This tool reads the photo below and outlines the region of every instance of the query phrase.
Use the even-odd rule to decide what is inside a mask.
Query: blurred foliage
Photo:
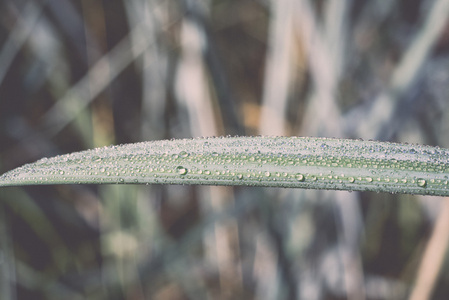
[[[0,2],[0,172],[40,158],[105,145],[169,138],[234,134],[246,135],[261,134],[329,136],[421,143],[448,147],[449,27],[446,0],[381,1],[245,0],[212,1],[172,0],[4,0]],[[5,188],[0,191],[0,299],[398,299],[407,298],[425,273],[419,266],[437,231],[433,229],[446,204],[439,198],[400,195],[246,188],[171,186],[66,186]],[[449,293],[448,262],[434,263],[442,268],[429,290],[432,299],[440,299]],[[443,240],[435,245],[445,253],[447,244]]]

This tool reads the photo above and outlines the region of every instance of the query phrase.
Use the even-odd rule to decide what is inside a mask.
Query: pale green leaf
[[[219,137],[145,142],[100,148],[43,159],[10,171],[0,177],[0,186],[56,184],[97,184],[116,183],[139,184],[179,184],[232,185],[364,191],[440,195],[449,195],[448,179],[449,169],[449,150],[436,147],[357,140],[292,137]]]

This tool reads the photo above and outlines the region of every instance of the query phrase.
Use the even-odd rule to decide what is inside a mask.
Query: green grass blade
[[[0,186],[55,184],[96,184],[117,183],[140,184],[179,184],[232,185],[364,191],[440,195],[449,195],[448,177],[449,173],[449,150],[436,147],[368,141],[321,138],[283,137],[220,137],[146,142],[101,148],[43,159],[8,172],[0,177]]]

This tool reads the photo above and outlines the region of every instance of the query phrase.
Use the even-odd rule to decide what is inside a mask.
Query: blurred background
[[[41,158],[107,145],[173,138],[231,135],[283,135],[355,138],[449,146],[449,1],[445,0],[116,0],[0,0],[0,173]],[[438,197],[366,193],[235,187],[180,186],[54,185],[0,190],[0,299],[408,299],[445,299],[449,293],[449,266],[446,256],[449,233],[449,201]]]

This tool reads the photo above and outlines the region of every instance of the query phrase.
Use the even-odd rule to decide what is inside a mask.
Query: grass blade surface
[[[344,190],[439,195],[449,195],[448,177],[449,173],[449,150],[436,147],[368,141],[323,138],[285,137],[219,137],[145,142],[100,148],[43,159],[8,172],[0,177],[0,186],[36,185],[47,184],[99,184],[116,183],[139,184],[178,184],[233,185]]]

